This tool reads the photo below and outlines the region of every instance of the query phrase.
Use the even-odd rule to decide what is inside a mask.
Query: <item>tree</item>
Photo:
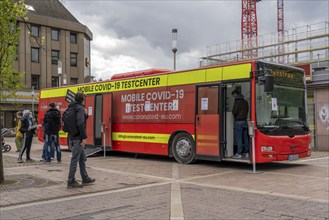
[[[21,84],[20,75],[14,68],[14,62],[17,56],[17,49],[19,41],[19,34],[20,30],[17,24],[17,18],[25,18],[26,14],[26,8],[23,0],[1,0],[0,3],[0,68],[0,100],[5,99],[9,95],[15,94],[17,90],[21,88]],[[4,182],[4,170],[3,165],[2,150],[0,151],[0,184]],[[2,149],[2,140],[1,143],[1,149]]]

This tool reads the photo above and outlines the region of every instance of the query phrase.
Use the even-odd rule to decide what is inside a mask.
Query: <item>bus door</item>
[[[209,85],[197,87],[197,98],[196,125],[196,158],[203,159],[211,159],[220,160],[220,119],[219,114],[220,110],[219,106],[220,90],[220,85]]]
[[[95,107],[94,106],[95,101],[95,96],[93,95],[88,95],[87,97],[86,95],[85,105],[86,111],[87,109],[88,118],[86,122],[86,127],[87,137],[86,144],[92,146],[94,145],[94,111]]]
[[[104,94],[103,97],[103,108],[102,121],[103,131],[105,134],[105,146],[108,147],[112,147],[112,94]],[[103,141],[103,146],[104,144],[104,140]],[[104,136],[102,137],[104,138]]]
[[[86,124],[87,138],[85,150],[86,155],[89,156],[98,152],[102,150],[100,146],[102,142],[101,127],[102,112],[103,100],[102,95],[89,95],[91,96],[86,96],[86,100],[85,105],[87,111],[88,117]]]
[[[103,104],[103,95],[101,94],[99,94],[95,96],[95,106],[94,125],[94,143],[96,146],[100,146],[103,144],[102,139],[102,122]]]
[[[221,95],[221,105],[220,109],[221,109],[220,113],[221,123],[220,127],[223,128],[220,133],[221,141],[221,154],[223,160],[232,161],[248,162],[248,160],[232,159],[232,157],[237,151],[237,147],[235,142],[234,129],[234,117],[232,113],[233,107],[235,102],[234,98],[231,94],[233,90],[239,90],[244,97],[244,99],[248,102],[250,107],[251,100],[250,91],[251,91],[250,86],[251,85],[249,81],[241,82],[228,83],[222,84],[220,93]],[[249,114],[250,116],[250,109]]]

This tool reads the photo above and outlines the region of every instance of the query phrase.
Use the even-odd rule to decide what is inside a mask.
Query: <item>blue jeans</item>
[[[61,162],[61,149],[59,143],[59,136],[57,135],[49,135],[45,134],[45,143],[44,145],[42,158],[45,160],[50,162],[52,157],[53,159],[54,157],[54,151],[56,151],[56,153],[57,161]]]
[[[22,160],[23,155],[26,149],[26,159],[28,160],[32,159],[30,157],[30,153],[33,137],[33,133],[32,133],[28,131],[27,132],[23,134],[23,147],[19,154],[18,159],[18,160]]]
[[[235,131],[235,138],[238,149],[237,150],[237,154],[241,155],[243,151],[242,146],[242,141],[244,144],[244,153],[249,153],[249,144],[248,129],[248,125],[247,121],[235,121],[234,127]]]
[[[75,181],[75,175],[77,167],[78,162],[79,163],[80,173],[82,180],[86,179],[88,176],[86,169],[86,165],[85,163],[87,158],[83,147],[79,144],[81,144],[81,140],[69,140],[70,150],[71,148],[72,154],[71,161],[69,171],[68,182],[71,183],[74,181]]]

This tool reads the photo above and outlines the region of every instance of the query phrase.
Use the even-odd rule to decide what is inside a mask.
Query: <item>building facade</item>
[[[22,82],[23,88],[13,96],[1,101],[1,110],[0,114],[1,126],[7,128],[14,127],[16,123],[16,119],[15,115],[18,110],[23,110],[28,109],[34,111],[35,115],[37,114],[38,97],[40,89],[55,87],[68,84],[76,84],[91,81],[91,72],[90,61],[92,33],[87,27],[79,22],[62,4],[59,0],[25,0],[25,4],[27,9],[27,21],[18,18],[18,24],[21,30],[18,51],[18,55],[14,65],[15,69],[21,72],[25,73],[22,78]]]

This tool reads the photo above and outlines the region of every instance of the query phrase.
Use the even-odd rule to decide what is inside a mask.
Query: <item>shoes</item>
[[[50,164],[51,162],[52,161],[44,160],[45,165],[46,164]]]
[[[31,162],[29,163],[36,162],[32,159],[27,159],[26,162]]]
[[[232,158],[237,159],[241,159],[243,157],[239,154],[236,154],[232,156]]]
[[[83,185],[78,183],[79,182],[74,181],[70,183],[68,181],[67,188],[79,188],[83,187]]]
[[[244,155],[245,158],[249,158],[249,153],[247,153],[245,154]]]
[[[18,159],[17,162],[18,163],[23,163],[23,160],[22,159]]]
[[[95,180],[94,178],[86,177],[86,178],[82,180],[82,185],[87,185],[96,181]]]

